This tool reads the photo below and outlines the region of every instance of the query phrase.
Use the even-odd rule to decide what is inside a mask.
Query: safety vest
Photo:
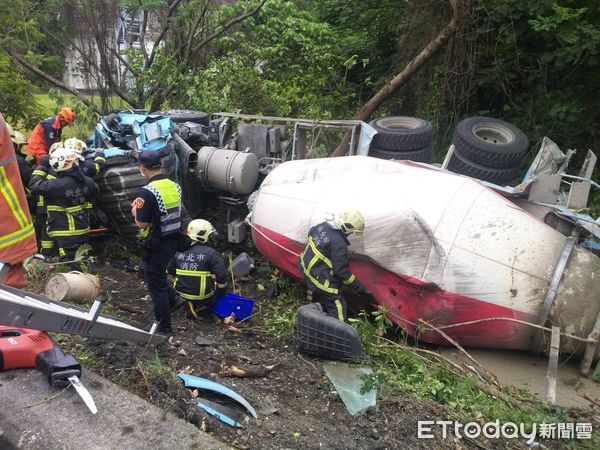
[[[0,239],[0,261],[6,262],[10,264],[17,264],[29,256],[35,254],[37,249],[34,230],[27,204],[25,192],[21,180],[15,153],[4,119],[0,113]]]
[[[43,130],[45,140],[48,148],[53,144],[61,140],[62,132],[62,128],[55,128],[54,126],[56,119],[55,115],[40,122]]]
[[[181,214],[181,202],[182,194],[181,187],[176,183],[165,178],[152,181],[142,188],[151,192],[156,198],[160,213],[160,236],[167,236],[178,232],[181,228],[182,223]],[[154,224],[152,224],[142,231],[142,237],[147,237],[151,231]]]

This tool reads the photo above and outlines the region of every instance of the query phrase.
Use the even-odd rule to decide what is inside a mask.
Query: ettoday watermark
[[[477,422],[469,422],[465,424],[456,421],[444,420],[419,420],[417,435],[418,439],[433,439],[437,437],[444,439],[450,436],[461,439],[466,438],[476,439],[482,436],[489,439],[525,439],[530,446],[536,439],[592,439],[592,423],[574,423],[570,422],[560,423],[535,423],[530,426],[509,422],[502,423],[498,420],[481,424]]]

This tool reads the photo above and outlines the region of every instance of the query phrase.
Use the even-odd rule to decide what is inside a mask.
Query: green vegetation
[[[275,288],[278,295],[272,300],[260,304],[261,311],[260,316],[263,324],[272,335],[279,336],[291,336],[294,334],[296,325],[296,312],[298,307],[305,303],[304,299],[306,295],[302,286],[292,281],[287,276],[279,275],[271,275],[271,283]]]
[[[124,76],[114,80],[116,58],[103,53],[100,62],[88,56],[80,62],[89,75],[102,74],[107,81],[97,89],[96,98],[80,97],[91,107],[107,111],[114,107],[193,108],[214,112],[221,110],[317,118],[349,118],[415,56],[447,23],[451,10],[446,2],[399,3],[391,0],[327,0],[323,1],[253,0],[221,3],[201,0],[185,0],[170,11],[167,0],[113,0],[98,3],[92,11],[85,2],[34,1],[19,0],[7,3],[0,15],[0,110],[5,112],[9,120],[30,127],[48,111],[47,104],[36,104],[33,92],[47,92],[52,83],[22,67],[13,55],[20,55],[49,76],[62,80],[65,55],[73,41],[64,36],[80,36],[84,50],[99,46],[104,49],[114,34],[112,23],[91,32],[101,15],[109,16],[123,8],[132,13],[138,10],[159,18],[157,26],[164,31],[160,45],[150,55],[134,45],[127,50]],[[473,0],[464,25],[447,46],[424,65],[395,96],[389,98],[375,115],[417,115],[433,121],[435,132],[434,157],[439,161],[447,148],[457,121],[467,116],[488,115],[510,121],[525,131],[535,150],[545,134],[564,148],[578,148],[579,163],[586,148],[598,148],[599,96],[600,5],[595,2],[572,0],[560,4],[553,0]],[[92,125],[95,114],[74,103],[81,116],[80,127]],[[73,129],[68,132],[81,137],[91,130]],[[152,42],[157,36],[146,35],[145,39]]]

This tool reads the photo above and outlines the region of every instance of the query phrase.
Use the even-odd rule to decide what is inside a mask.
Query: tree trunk
[[[433,40],[417,55],[405,66],[403,70],[396,75],[369,100],[362,106],[352,119],[365,121],[386,101],[401,87],[427,62],[431,59],[434,54],[448,42],[451,38],[463,25],[465,17],[465,13],[468,9],[470,0],[449,0],[453,11],[453,16],[451,20]],[[350,139],[350,134],[348,131],[338,146],[330,156],[334,157],[343,155],[347,152]]]
[[[86,105],[102,116],[103,112],[87,98],[75,89],[54,78],[32,64],[22,55],[8,48],[3,49],[16,61],[22,66],[48,81],[55,86],[70,93],[78,98]]]

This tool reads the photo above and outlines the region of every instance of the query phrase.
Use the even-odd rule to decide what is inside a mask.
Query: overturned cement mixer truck
[[[586,355],[586,370],[596,358],[600,308],[600,258],[577,244],[577,239],[564,235],[481,182],[427,165],[406,161],[386,161],[366,156],[291,161],[281,164],[270,173],[260,187],[251,214],[253,240],[260,252],[280,268],[298,278],[297,257],[304,246],[309,228],[323,220],[329,212],[350,207],[360,210],[365,218],[365,233],[350,236],[350,269],[370,291],[395,324],[424,342],[448,344],[440,333],[423,326],[421,319],[443,331],[458,343],[467,346],[541,351],[548,344],[541,329],[529,325],[558,325],[565,336],[561,341],[561,351]]]

